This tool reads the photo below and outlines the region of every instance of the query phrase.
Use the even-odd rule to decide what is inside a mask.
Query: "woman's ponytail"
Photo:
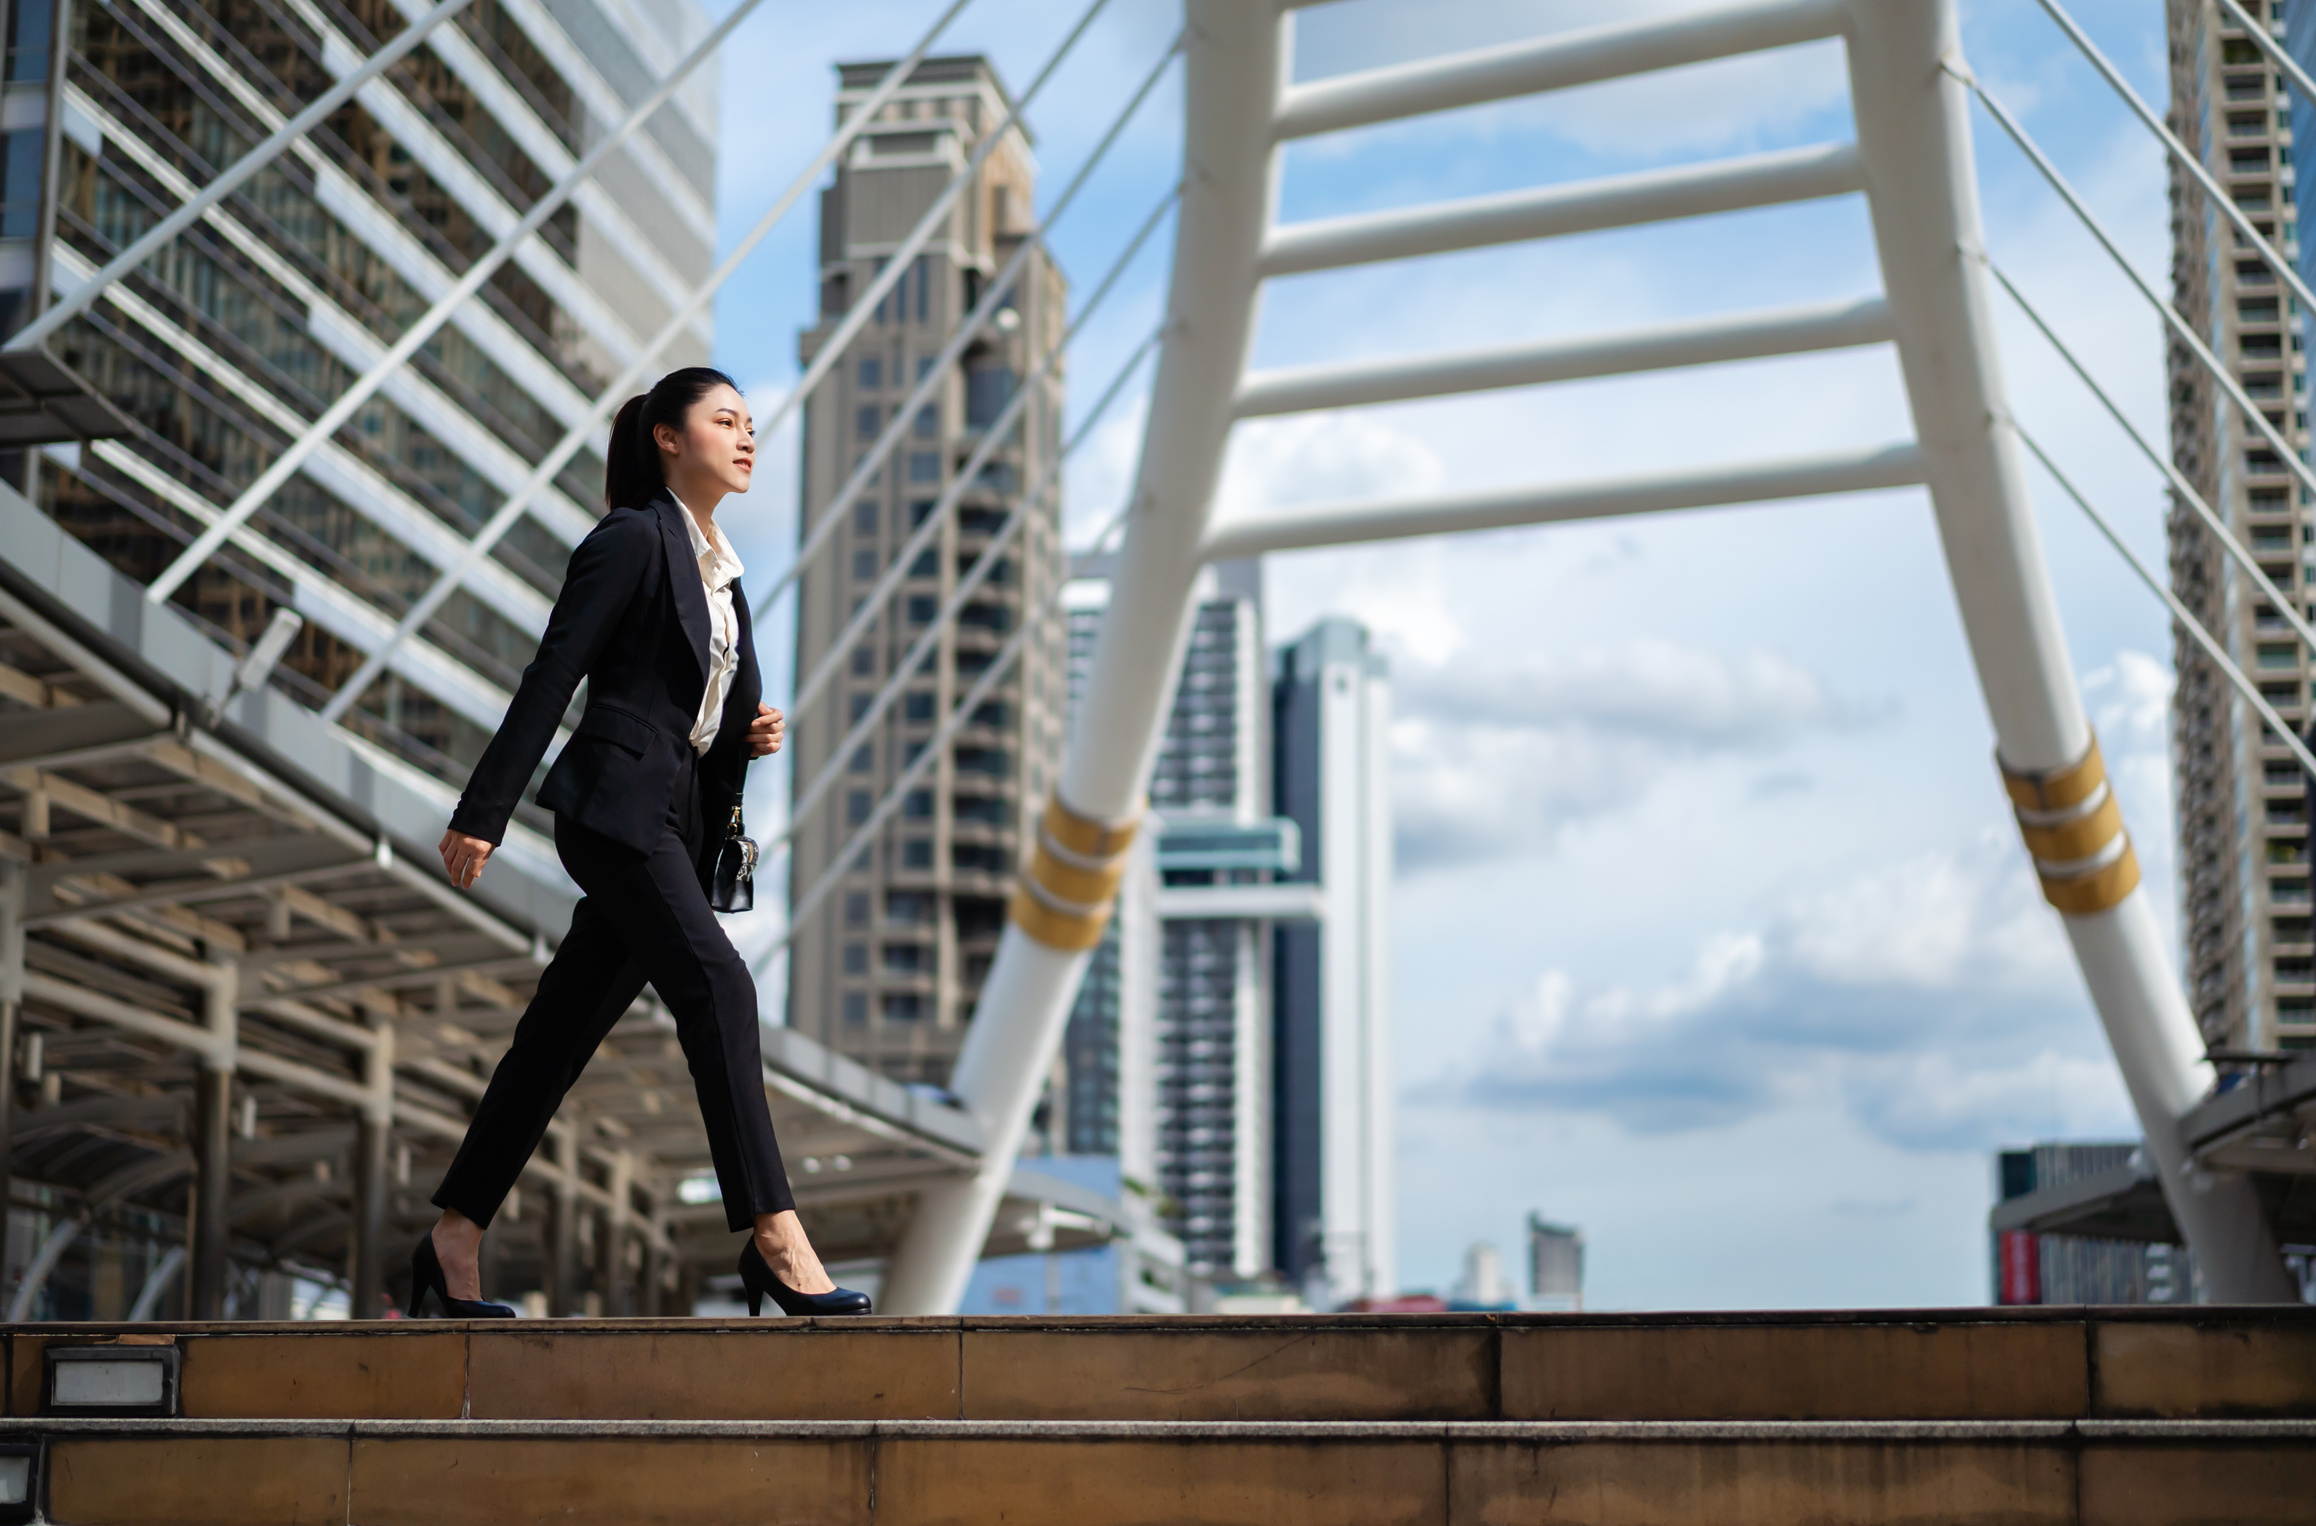
[[[632,397],[621,406],[612,423],[607,451],[605,489],[606,509],[645,507],[665,485],[660,452],[655,436],[656,426],[665,422],[680,431],[691,407],[717,385],[739,389],[724,372],[706,367],[685,367],[662,376],[649,392]]]
[[[648,404],[648,394],[637,394],[621,405],[612,423],[608,445],[605,490],[606,509],[645,506],[664,483],[656,443],[643,440],[642,417]]]

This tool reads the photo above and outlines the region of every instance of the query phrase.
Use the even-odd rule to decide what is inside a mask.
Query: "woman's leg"
[[[564,1097],[606,1035],[639,995],[645,981],[641,969],[628,957],[615,924],[592,893],[574,909],[572,926],[546,970],[475,1112],[458,1153],[431,1201],[445,1210],[431,1233],[453,1297],[479,1298],[479,1249],[483,1232],[530,1159]]]
[[[730,1229],[751,1230],[760,1219],[785,1217],[790,1229],[776,1233],[777,1244],[804,1243],[764,1092],[757,998],[752,976],[709,907],[694,852],[670,825],[634,875],[594,880],[582,875],[578,855],[566,852],[566,862],[604,914],[617,923],[629,954],[673,1017],[692,1076]]]

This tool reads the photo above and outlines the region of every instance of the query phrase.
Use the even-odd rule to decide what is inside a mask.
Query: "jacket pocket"
[[[607,741],[638,757],[646,755],[659,741],[658,731],[646,722],[626,712],[601,705],[589,706],[574,730],[574,738],[591,737]]]

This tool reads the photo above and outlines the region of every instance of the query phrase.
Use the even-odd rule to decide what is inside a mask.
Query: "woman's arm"
[[[575,549],[535,657],[527,667],[500,726],[473,771],[442,845],[446,868],[458,883],[462,865],[453,863],[454,837],[494,847],[502,838],[507,821],[552,738],[578,684],[598,660],[648,569],[657,563],[658,528],[647,516],[614,512],[596,525]],[[469,884],[488,852],[473,857],[464,881]]]

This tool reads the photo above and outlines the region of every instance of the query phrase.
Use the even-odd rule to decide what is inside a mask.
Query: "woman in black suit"
[[[413,1254],[413,1314],[430,1288],[449,1315],[507,1317],[513,1310],[480,1301],[480,1237],[594,1050],[648,981],[672,1013],[696,1088],[730,1229],[753,1231],[739,1264],[753,1314],[767,1294],[789,1313],[866,1313],[868,1298],[834,1286],[813,1251],[794,1208],[763,1090],[756,995],[750,972],[714,918],[705,889],[724,826],[741,802],[746,764],[782,745],[782,713],[764,703],[738,562],[712,517],[725,496],[748,491],[754,463],[753,423],[739,390],[723,373],[699,366],[673,372],[622,407],[611,429],[606,487],[609,511],[574,551],[540,646],[457,807],[439,848],[451,882],[466,889],[484,867],[582,678],[588,681],[587,708],[536,798],[554,813],[558,857],[585,894],[481,1101],[457,1156],[432,1200],[444,1213]]]

